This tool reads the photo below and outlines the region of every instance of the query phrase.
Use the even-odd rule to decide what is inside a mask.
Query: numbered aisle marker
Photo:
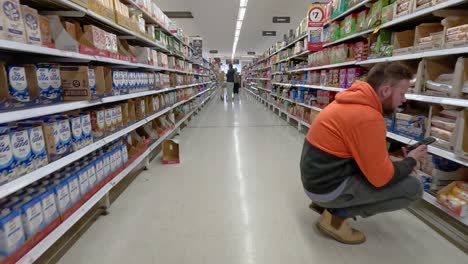
[[[318,51],[322,50],[323,46],[323,30],[325,14],[325,4],[313,4],[309,6],[308,17],[308,51]]]

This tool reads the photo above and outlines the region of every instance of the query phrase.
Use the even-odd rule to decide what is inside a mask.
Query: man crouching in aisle
[[[386,126],[383,115],[391,116],[406,100],[405,94],[410,86],[412,74],[406,67],[398,63],[385,63],[374,66],[369,73],[367,82],[357,81],[348,89],[338,94],[335,101],[328,106],[316,117],[309,130],[304,143],[300,165],[302,182],[306,193],[313,202],[310,207],[315,207],[319,212],[323,212],[317,224],[319,230],[342,243],[351,244],[363,243],[366,239],[364,234],[350,226],[347,219],[358,216],[367,217],[380,213],[406,208],[412,202],[421,198],[423,190],[419,180],[409,175],[417,165],[417,161],[425,154],[427,147],[423,145],[408,153],[402,161],[391,162],[386,146]]]

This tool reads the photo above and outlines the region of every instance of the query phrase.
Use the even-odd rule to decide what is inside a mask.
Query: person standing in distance
[[[235,71],[232,64],[229,64],[229,69],[226,75],[227,89],[227,101],[231,101],[233,98],[234,80]]]
[[[403,209],[422,197],[423,189],[418,179],[409,176],[416,166],[418,160],[426,154],[428,148],[423,145],[408,153],[402,161],[391,162],[386,146],[386,125],[383,116],[391,116],[399,106],[406,102],[405,95],[409,87],[413,75],[407,67],[395,62],[375,65],[368,74],[367,82],[357,81],[348,89],[336,95],[336,100],[324,109],[313,122],[307,134],[303,147],[300,165],[302,183],[308,197],[313,201],[310,207],[322,214],[316,225],[320,231],[342,243],[357,244],[365,242],[366,238],[364,233],[351,227],[346,219],[357,216],[368,217],[380,213]]]
[[[241,81],[241,77],[238,71],[237,72],[237,68],[233,69],[235,70],[234,79],[234,88],[233,93],[234,91],[234,97],[239,94],[240,83]]]

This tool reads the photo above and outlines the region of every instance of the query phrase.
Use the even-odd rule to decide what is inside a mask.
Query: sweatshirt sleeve
[[[415,161],[411,158],[407,158],[402,161],[394,163],[390,160],[386,145],[386,130],[385,123],[378,120],[364,122],[352,128],[348,135],[350,152],[368,181],[375,187],[380,187],[384,186],[392,181],[396,181],[408,175],[413,169]]]

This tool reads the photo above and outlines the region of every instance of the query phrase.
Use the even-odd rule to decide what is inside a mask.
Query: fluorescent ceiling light
[[[239,8],[238,19],[240,21],[242,21],[244,18],[246,10],[246,7],[241,7]]]
[[[248,0],[240,0],[240,7],[246,7],[248,2]]]
[[[242,26],[242,21],[237,21],[236,25],[236,29],[239,29],[240,30]]]
[[[236,30],[235,33],[235,37],[239,37],[240,35],[240,30]]]

